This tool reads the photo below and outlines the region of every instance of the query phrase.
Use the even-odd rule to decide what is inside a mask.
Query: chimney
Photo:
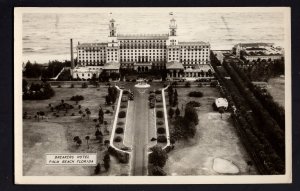
[[[71,60],[71,69],[74,69],[74,64],[73,51],[73,41],[74,40],[70,39],[70,44],[71,48],[70,46]]]

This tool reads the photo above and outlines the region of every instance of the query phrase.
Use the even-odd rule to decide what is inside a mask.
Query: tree
[[[108,131],[107,127],[108,123],[107,121],[104,121],[105,132],[107,133]]]
[[[39,122],[39,120],[40,112],[35,113],[37,114],[37,118]]]
[[[27,92],[28,83],[27,80],[23,79],[22,82],[22,90],[23,92]]]
[[[104,165],[105,170],[108,171],[110,167],[110,163],[109,162],[105,162]]]
[[[111,100],[109,96],[110,95],[106,95],[105,97],[106,105],[110,105],[111,104]]]
[[[103,135],[101,131],[97,129],[95,133],[96,139],[99,140],[100,143],[102,143],[103,139]]]
[[[196,133],[196,127],[194,122],[189,122],[186,128],[187,128],[186,133],[187,138],[190,137],[194,137]]]
[[[98,114],[98,119],[100,124],[103,124],[104,117],[104,113],[102,109],[102,107],[100,107]]]
[[[91,112],[87,107],[86,112],[88,118],[88,120],[91,114]]]
[[[166,151],[165,151],[159,146],[157,145],[151,148],[151,150],[152,152],[149,157],[150,162],[155,166],[158,166],[162,168],[165,164],[168,158]]]
[[[107,153],[105,154],[103,159],[104,163],[109,163],[110,161],[110,155]]]
[[[169,105],[172,106],[174,101],[173,102],[174,98],[173,100],[173,94],[169,94]]]
[[[152,171],[152,175],[157,176],[166,176],[166,172],[164,172],[162,168],[158,166],[153,166]]]
[[[175,95],[174,93],[173,105],[172,103],[173,107],[174,107],[178,105],[178,95]]]
[[[73,141],[78,145],[76,146],[80,146],[82,143],[82,142],[79,136],[75,136],[73,139]]]
[[[45,116],[45,112],[41,111],[40,110],[39,114],[43,120],[43,116]]]
[[[219,110],[220,115],[221,113],[221,118],[222,120],[222,115],[225,111],[224,107],[220,107]]]
[[[180,115],[180,111],[178,107],[177,107],[175,111],[176,118],[177,117]]]
[[[99,174],[101,171],[101,166],[99,162],[95,168],[94,172],[95,174]]]
[[[195,108],[190,106],[187,104],[185,108],[185,113],[184,118],[187,122],[188,121],[194,122],[195,125],[197,125],[199,121],[197,112],[196,112]]]
[[[88,150],[89,148],[89,141],[90,137],[88,136],[85,137],[85,138],[87,142]]]
[[[170,107],[169,111],[168,112],[169,115],[171,119],[172,118],[174,114],[174,110]]]

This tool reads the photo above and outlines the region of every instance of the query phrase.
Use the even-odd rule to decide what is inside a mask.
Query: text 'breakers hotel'
[[[202,77],[209,77],[212,70],[210,66],[210,44],[206,42],[178,42],[176,19],[170,19],[169,34],[146,34],[132,35],[118,34],[114,18],[111,19],[109,25],[109,38],[108,42],[100,43],[78,43],[77,50],[77,65],[73,70],[73,78],[86,79],[90,79],[94,76],[98,77],[105,70],[108,74],[119,73],[120,69],[134,70],[140,73],[146,73],[151,70],[167,70],[167,75],[168,79],[196,79]]]

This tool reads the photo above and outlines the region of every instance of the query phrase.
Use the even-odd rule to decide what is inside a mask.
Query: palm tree
[[[108,131],[107,127],[108,123],[107,121],[104,121],[105,130],[106,134]]]
[[[91,112],[87,107],[86,112],[88,119],[89,119],[90,114],[91,116]]]
[[[40,112],[35,113],[37,114],[37,118],[39,122],[39,118]]]
[[[88,142],[90,138],[91,137],[87,136],[85,138],[87,142],[88,150],[89,148],[89,142]]]

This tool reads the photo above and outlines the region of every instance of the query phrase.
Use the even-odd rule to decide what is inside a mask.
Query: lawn
[[[179,103],[179,107],[182,116],[182,107],[184,110],[184,105],[189,101],[197,101],[201,103],[201,107],[197,108],[197,111],[199,119],[199,123],[197,126],[197,132],[194,138],[187,140],[182,140],[175,143],[175,149],[168,154],[169,157],[164,168],[168,175],[216,175],[221,174],[213,170],[213,163],[214,159],[224,159],[231,162],[233,164],[239,169],[239,174],[249,174],[247,163],[250,159],[243,146],[233,126],[229,113],[224,113],[222,119],[220,113],[213,111],[212,104],[216,98],[220,96],[218,91],[216,88],[208,87],[196,87],[194,88],[177,88]],[[192,98],[187,95],[190,91],[201,91],[205,95],[201,98]],[[250,174],[254,174],[256,174],[256,170],[252,167]]]
[[[280,104],[280,105],[284,107],[285,105],[285,81],[284,77],[275,77],[277,78],[273,78],[269,79],[268,84],[268,89],[269,93],[273,96],[274,100]]]
[[[104,112],[107,110],[113,111],[111,106],[105,106],[105,99],[104,97],[107,93],[107,88],[96,88],[92,87],[86,88],[74,88],[64,87],[60,88],[54,87],[55,92],[55,96],[50,99],[46,100],[28,101],[30,100],[23,101],[23,112],[27,112],[31,119],[23,119],[23,174],[32,176],[37,175],[55,175],[82,176],[93,175],[95,167],[91,166],[52,166],[50,167],[45,165],[45,153],[97,153],[97,161],[101,163],[106,150],[106,146],[95,139],[96,123],[92,120],[98,118],[99,105],[103,108]],[[111,168],[107,173],[102,167],[102,172],[98,175],[119,175],[128,174],[129,168],[128,164],[119,164],[111,155]],[[74,109],[70,109],[67,113],[64,111],[56,112],[52,112],[48,106],[49,102],[53,106],[58,105],[61,101],[61,100],[74,106]],[[79,111],[78,105],[81,105],[81,110],[84,111],[87,107],[92,112],[89,118],[82,118]],[[111,133],[111,125],[113,121],[113,114],[104,114],[104,120],[108,122],[108,129]],[[77,106],[74,101],[69,101],[72,95],[80,95],[84,96],[84,100],[80,101]],[[47,116],[39,120],[34,118],[34,117],[38,111],[44,111]],[[78,136],[81,138],[82,142],[81,146],[77,146],[73,141],[73,136]],[[111,134],[105,134],[103,125],[100,128],[104,135],[104,140],[109,140]],[[90,138],[89,143],[89,149],[85,138],[88,134]],[[59,117],[54,116],[53,113],[56,113]],[[73,112],[75,116],[71,116]]]

